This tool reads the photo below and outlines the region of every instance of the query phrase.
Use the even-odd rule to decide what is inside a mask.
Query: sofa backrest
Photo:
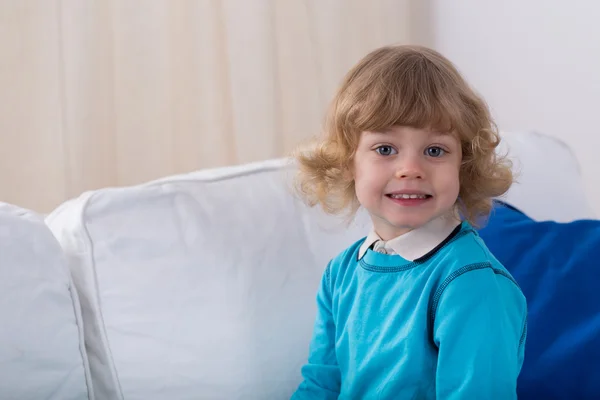
[[[44,223],[43,219],[30,211],[2,203],[0,209],[0,399],[37,400],[41,399],[64,400],[93,399],[89,368],[83,342],[83,330],[79,305],[60,246]]]
[[[318,209],[310,209],[291,194],[291,183],[294,167],[287,159],[199,172],[167,178],[134,187],[105,189],[87,193],[65,204],[47,217],[47,223],[61,243],[68,257],[73,278],[81,299],[86,339],[97,399],[288,399],[300,380],[300,368],[306,360],[315,310],[315,295],[322,272],[329,259],[369,231],[368,217],[362,211],[349,226],[342,219],[325,215]],[[505,198],[537,219],[567,220],[593,216],[586,201],[576,160],[566,146],[546,136],[532,133],[505,135],[505,149],[519,159],[520,181]]]

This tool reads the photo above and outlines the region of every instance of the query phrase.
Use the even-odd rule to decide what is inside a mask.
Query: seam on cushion
[[[84,202],[81,209],[80,218],[80,224],[83,228],[85,245],[88,247],[90,258],[89,256],[90,265],[94,279],[94,299],[97,304],[97,308],[101,325],[101,338],[105,344],[108,360],[110,364],[108,367],[111,373],[114,384],[119,396],[119,400],[124,400],[122,388],[114,362],[112,351],[105,327],[103,313],[103,309],[101,305],[101,300],[99,294],[99,285],[97,277],[94,250],[91,238],[87,225],[84,221],[88,206],[92,198],[96,196],[97,192],[92,192],[88,198]]]
[[[78,347],[80,353],[84,375],[88,400],[95,400],[95,396],[89,360],[85,345],[85,325],[83,319],[82,310],[77,291],[75,287],[72,275],[68,265],[68,260],[65,255],[64,251],[61,244],[47,225],[43,218],[41,221],[49,232],[51,237],[59,248],[60,254],[61,267],[68,281],[67,285],[73,313],[75,320],[79,340]]]
[[[93,389],[93,385],[89,363],[88,355],[85,349],[84,330],[83,318],[81,312],[81,307],[77,293],[74,287],[72,276],[68,267],[68,263],[61,245],[50,229],[46,224],[44,219],[24,209],[8,204],[16,211],[6,214],[10,217],[15,217],[19,219],[23,219],[27,224],[42,224],[42,228],[46,231],[44,233],[49,239],[53,241],[59,252],[59,256],[58,260],[60,263],[59,267],[67,280],[66,288],[67,288],[74,319],[77,330],[78,342],[78,350],[81,358],[80,360],[84,375],[85,388],[88,400],[95,400],[95,395]]]
[[[95,396],[89,360],[85,345],[85,335],[84,331],[85,327],[84,325],[81,306],[76,288],[75,288],[71,273],[66,265],[67,261],[63,255],[63,260],[66,264],[62,266],[67,275],[69,295],[70,296],[77,327],[79,342],[79,351],[82,358],[86,387],[89,400],[95,400]]]

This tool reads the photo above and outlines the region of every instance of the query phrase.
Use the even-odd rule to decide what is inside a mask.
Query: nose
[[[424,179],[425,177],[424,168],[423,170],[422,161],[419,156],[408,156],[403,158],[403,159],[398,166],[394,176],[398,179]]]

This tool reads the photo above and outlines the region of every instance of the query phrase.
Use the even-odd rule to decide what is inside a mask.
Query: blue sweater
[[[506,400],[516,398],[516,383],[523,362],[526,333],[527,309],[526,300],[514,279],[489,251],[476,232],[467,222],[463,222],[445,241],[420,259],[408,261],[398,255],[388,255],[369,250],[358,260],[359,249],[364,239],[358,241],[331,261],[324,272],[317,296],[317,315],[307,364],[302,368],[303,380],[291,400],[320,399],[499,399]]]

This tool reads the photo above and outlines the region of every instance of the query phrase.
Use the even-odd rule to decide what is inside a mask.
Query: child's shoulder
[[[438,258],[432,261],[431,269],[435,271],[435,284],[431,286],[433,293],[430,314],[432,321],[436,318],[437,309],[441,299],[445,298],[447,302],[462,302],[469,298],[465,294],[479,293],[484,300],[502,302],[507,307],[515,307],[520,318],[526,318],[527,312],[526,299],[518,283],[504,265],[494,256],[476,230],[471,227],[467,227],[441,251]]]
[[[460,234],[453,240],[448,243],[441,252],[436,266],[442,270],[444,275],[453,275],[462,274],[476,269],[489,268],[498,274],[504,275],[512,280],[513,278],[501,262],[494,256],[478,233],[472,226],[467,223],[463,223],[463,227]]]

